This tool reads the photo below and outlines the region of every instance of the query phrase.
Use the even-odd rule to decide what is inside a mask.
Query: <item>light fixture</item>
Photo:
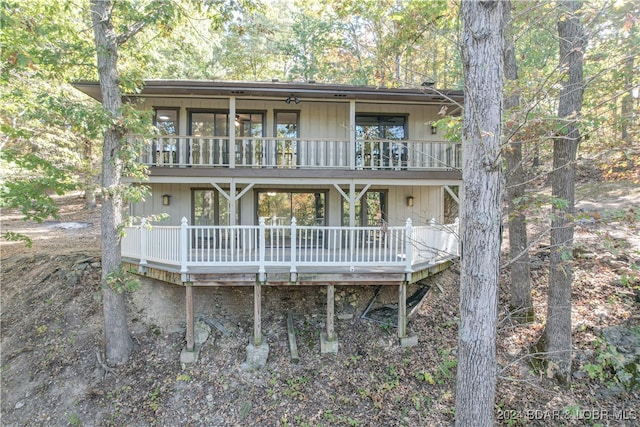
[[[170,120],[170,116],[166,115],[161,115],[157,117],[159,118],[157,119],[162,120]]]
[[[431,126],[431,134],[437,134],[437,127],[434,121],[433,123],[432,121]]]
[[[299,104],[301,102],[300,99],[299,99],[293,95],[291,95],[285,99],[285,103],[289,104],[293,101],[295,104]]]
[[[408,208],[409,207],[413,207],[414,203],[414,197],[412,196],[408,196],[406,200]]]
[[[162,201],[164,206],[169,206],[170,204],[170,200],[172,196],[167,194],[163,194],[165,195],[162,195]]]

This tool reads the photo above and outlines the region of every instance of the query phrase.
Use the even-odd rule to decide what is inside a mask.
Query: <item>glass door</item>
[[[367,168],[376,169],[380,168],[391,169],[407,168],[407,148],[406,143],[398,143],[389,141],[406,139],[406,116],[357,115],[356,120],[356,165],[360,168]]]
[[[279,244],[290,245],[290,226],[292,218],[295,217],[297,226],[316,226],[325,225],[325,208],[326,194],[322,192],[308,192],[302,191],[298,192],[282,191],[267,191],[258,193],[258,208],[257,213],[259,218],[264,218],[267,225],[284,227],[272,235],[271,230],[267,229],[267,242],[271,241],[271,237],[278,240]],[[301,234],[298,242],[298,246],[322,245],[323,239],[322,230],[316,230]]]
[[[299,112],[295,111],[275,111],[275,135],[277,139],[273,148],[273,164],[282,167],[295,167],[299,162],[299,150],[297,138],[299,138]],[[304,150],[305,147],[299,147]]]
[[[152,157],[154,165],[166,165],[178,163],[179,141],[177,137],[178,133],[178,108],[154,108],[154,123],[161,137],[155,140],[155,144],[153,150]]]
[[[189,115],[189,132],[193,137],[190,145],[189,156],[193,165],[228,165],[229,160],[228,157],[229,150],[228,143],[228,137],[229,133],[228,126],[228,113],[224,112],[209,112],[191,111]]]

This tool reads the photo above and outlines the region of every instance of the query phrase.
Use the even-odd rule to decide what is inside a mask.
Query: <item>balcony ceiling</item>
[[[203,98],[226,97],[235,96],[240,99],[284,99],[290,96],[294,96],[302,100],[343,101],[351,100],[375,102],[435,104],[452,103],[463,103],[463,91],[438,89],[432,86],[423,86],[416,88],[386,88],[370,86],[363,86],[311,83],[273,82],[218,81],[208,80],[146,80],[145,85],[140,93],[127,95],[131,97],[186,97]],[[83,81],[76,81],[73,86],[96,100],[101,101],[100,88],[98,82]]]

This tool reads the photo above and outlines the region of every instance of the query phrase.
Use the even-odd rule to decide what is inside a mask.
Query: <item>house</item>
[[[126,95],[142,108],[152,109],[159,135],[148,140],[131,134],[130,141],[142,144],[140,161],[149,166],[150,197],[129,207],[133,216],[142,217],[166,213],[169,220],[149,226],[129,226],[122,241],[122,258],[133,271],[185,287],[187,298],[187,349],[193,349],[193,288],[203,286],[254,286],[255,311],[254,346],[262,345],[260,330],[261,287],[271,285],[319,285],[327,287],[327,328],[322,351],[335,351],[337,343],[333,327],[333,294],[335,285],[398,285],[400,306],[398,332],[401,340],[406,338],[406,286],[446,267],[458,254],[457,223],[457,189],[461,183],[461,144],[447,141],[434,122],[444,114],[461,114],[462,92],[438,90],[431,86],[416,88],[383,88],[312,83],[161,80],[149,80],[140,93]],[[78,82],[74,86],[96,99],[101,99],[98,83]]]

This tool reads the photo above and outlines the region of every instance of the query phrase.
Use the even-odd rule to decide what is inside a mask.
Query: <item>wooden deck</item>
[[[181,226],[155,227],[151,229],[144,225],[128,228],[122,242],[122,256],[129,270],[171,283],[201,286],[247,286],[257,284],[279,285],[334,284],[384,284],[413,283],[458,256],[457,231],[459,223],[413,227],[408,219],[406,226],[385,227],[297,227],[294,218],[290,226],[267,226],[261,218],[259,226],[189,226],[184,218]]]
[[[414,283],[448,268],[455,257],[452,256],[440,259],[435,262],[426,262],[415,266],[408,281],[406,272],[396,267],[384,266],[352,269],[348,267],[340,266],[325,269],[321,271],[316,267],[299,267],[297,273],[291,273],[287,265],[270,267],[264,276],[264,280],[260,282],[260,275],[256,266],[215,268],[202,266],[190,268],[189,273],[183,274],[178,267],[161,263],[149,262],[142,267],[135,259],[123,258],[125,268],[132,273],[182,286],[188,284],[194,286],[252,286],[259,284],[270,286],[312,286],[332,284],[337,285],[398,285],[402,283]]]

